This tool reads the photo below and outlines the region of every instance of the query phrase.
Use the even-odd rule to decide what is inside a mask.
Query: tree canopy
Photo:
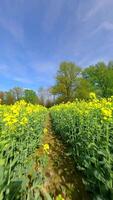
[[[49,107],[57,103],[72,101],[74,101],[76,98],[88,100],[90,95],[89,96],[90,92],[94,92],[98,97],[109,97],[113,95],[113,61],[111,61],[107,64],[103,62],[99,62],[86,68],[80,68],[79,66],[72,62],[66,62],[66,61],[61,63],[57,72],[55,80],[55,84],[52,87],[48,88],[44,88],[42,87],[37,90],[37,94],[35,90],[27,89],[23,89],[19,87],[15,87],[6,92],[0,91],[0,104],[9,104],[7,105],[13,104],[17,101],[23,99],[27,102],[29,102],[33,104],[40,104]]]
[[[71,62],[62,62],[60,65],[59,69],[56,76],[56,83],[52,88],[51,90],[52,94],[57,95],[59,101],[65,101],[63,102],[72,101],[74,98],[74,96],[76,88],[78,83],[78,79],[80,74],[81,69],[78,66]]]
[[[83,78],[90,82],[90,83],[97,94],[102,97],[108,97],[112,95],[113,95],[113,64],[111,61],[107,66],[104,62],[100,62],[95,65],[91,66],[87,68],[83,71]]]
[[[36,104],[38,102],[38,98],[35,91],[27,89],[25,90],[24,91],[24,100],[29,103]]]

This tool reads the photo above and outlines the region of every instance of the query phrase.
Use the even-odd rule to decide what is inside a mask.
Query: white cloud
[[[37,61],[33,61],[31,65],[33,70],[34,71],[36,71],[34,72],[38,75],[37,76],[41,74],[42,75],[47,75],[45,74],[50,75],[51,75],[55,73],[57,66],[58,66],[57,63],[51,62],[47,61],[49,62],[42,62],[44,61],[41,62]]]
[[[34,82],[31,80],[31,76],[30,78],[29,74],[27,70],[27,67],[23,66],[20,66],[12,67],[8,65],[4,64],[2,65],[1,63],[0,67],[0,71],[1,75],[11,80],[17,81],[18,82],[31,84]]]
[[[98,28],[96,28],[90,33],[90,37],[91,37],[95,34],[102,30],[109,31],[113,31],[113,22],[105,21],[103,22],[99,25],[96,27]]]
[[[32,84],[33,82],[33,81],[25,77],[14,77],[13,80],[19,82],[23,83]]]
[[[56,65],[54,63],[48,62],[47,63],[35,61],[34,63],[34,60],[31,64],[31,67],[30,67],[26,65],[23,66],[19,64],[15,64],[12,68],[10,65],[4,64],[0,64],[0,73],[2,76],[7,78],[13,81],[16,81],[25,84],[31,84],[29,85],[35,84],[42,83],[42,84],[47,82],[48,84],[53,80],[53,76],[55,76],[56,70],[55,70]],[[31,69],[31,74],[30,72]]]
[[[100,27],[101,28],[102,28],[109,31],[109,30],[113,30],[113,23],[108,21],[106,21],[102,23]]]
[[[91,7],[91,10],[90,8],[88,12],[87,10],[87,13],[83,20],[83,21],[87,21],[88,20],[94,16],[103,9],[105,8],[106,10],[107,6],[109,6],[113,5],[113,1],[111,0],[96,0],[94,1],[93,2],[93,3]]]
[[[23,42],[24,36],[24,30],[22,26],[18,23],[17,22],[17,21],[11,19],[7,19],[4,17],[5,18],[1,17],[0,18],[0,26],[2,26],[2,28],[3,28],[9,32],[17,41],[22,42]]]

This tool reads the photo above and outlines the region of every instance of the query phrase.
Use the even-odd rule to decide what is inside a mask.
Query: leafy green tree
[[[86,101],[89,97],[90,92],[94,91],[93,90],[92,86],[91,85],[88,80],[84,79],[82,78],[83,77],[79,78],[78,84],[76,90],[76,98],[81,99],[85,99]]]
[[[84,78],[89,81],[93,88],[99,96],[104,97],[108,97],[112,95],[113,95],[113,64],[111,61],[107,66],[104,62],[100,62],[96,64],[97,65],[91,66],[89,67],[84,70],[83,75]]]
[[[24,91],[24,100],[29,103],[36,104],[38,102],[38,98],[35,91],[27,89],[25,90]]]
[[[51,93],[56,96],[57,96],[57,101],[60,102],[65,101],[63,102],[72,101],[75,97],[75,93],[77,85],[79,74],[80,76],[80,71],[81,71],[80,67],[79,67],[73,63],[71,62],[62,62],[60,65],[59,69],[56,76],[56,83],[51,89]]]

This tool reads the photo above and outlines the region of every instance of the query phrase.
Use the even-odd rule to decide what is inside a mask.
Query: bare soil
[[[58,194],[61,194],[64,198],[66,200],[90,200],[89,194],[86,192],[85,187],[82,182],[82,177],[79,171],[77,170],[76,170],[74,162],[72,158],[70,158],[69,153],[68,155],[67,150],[63,143],[57,137],[54,133],[52,129],[50,117],[48,118],[46,128],[47,126],[48,132],[44,135],[43,142],[44,144],[48,143],[50,147],[50,150],[48,156],[48,164],[45,170],[45,181],[43,187],[43,189],[53,197],[55,198]]]

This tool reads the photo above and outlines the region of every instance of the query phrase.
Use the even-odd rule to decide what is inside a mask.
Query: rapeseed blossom
[[[36,118],[35,114],[43,112],[46,108],[42,107],[44,106],[36,105],[28,104],[23,100],[22,100],[17,102],[13,105],[9,106],[4,105],[0,105],[0,111],[1,123],[4,127],[5,129],[6,127],[7,131],[16,131],[16,129],[20,128],[18,127],[25,128],[29,122],[29,118],[33,118],[31,117],[34,116],[34,123]]]
[[[89,95],[90,98],[92,99],[96,99],[96,94],[93,92],[92,91]]]
[[[48,113],[46,108],[42,106],[36,105],[28,104],[24,101],[19,101],[21,102],[17,102],[13,105],[0,105],[0,138],[1,136],[0,145],[0,167],[2,171],[1,177],[0,194],[0,199],[4,199],[3,198],[7,199],[7,190],[6,183],[8,179],[8,184],[11,185],[12,183],[12,176],[14,181],[15,180],[19,181],[21,177],[20,178],[21,174],[23,178],[22,181],[22,185],[24,185],[25,185],[26,191],[28,190],[29,184],[24,184],[24,181],[28,179],[29,177],[29,172],[33,173],[32,172],[32,171],[35,167],[35,160],[33,160],[31,155],[34,154],[34,150],[39,146],[40,146],[42,137],[42,132],[44,125],[45,119]],[[12,189],[12,193],[14,193],[14,199],[20,198],[24,196],[22,192],[21,191],[18,197],[18,188],[15,187],[15,194],[13,190]],[[33,177],[35,181],[36,179],[38,184],[42,185],[41,184],[44,180],[39,178],[43,176],[41,171],[41,175],[37,180],[37,175]],[[41,161],[40,166],[42,170],[43,168],[43,164],[45,160],[45,158],[41,158]],[[48,149],[46,145],[44,150],[48,151]],[[36,159],[40,157],[36,154]],[[26,194],[27,195],[28,191]]]
[[[44,134],[47,134],[48,131],[47,128],[44,128]]]
[[[101,109],[102,115],[104,120],[107,120],[112,118],[112,110],[107,108],[103,108]]]
[[[27,117],[23,117],[20,122],[21,125],[25,125],[29,122],[28,121]]]
[[[90,177],[90,180],[86,179],[87,182],[90,188],[98,188],[99,194],[100,196],[100,191],[102,191],[101,196],[103,200],[104,196],[106,200],[107,196],[105,195],[110,191],[111,191],[110,195],[112,196],[113,168],[112,170],[113,162],[112,156],[113,152],[113,97],[109,98],[97,99],[95,94],[91,93],[89,101],[82,100],[71,103],[56,105],[51,108],[50,109],[52,120],[56,134],[58,134],[63,141],[71,147],[70,153],[76,161],[78,168],[83,170],[87,177]],[[62,200],[62,196],[58,194],[56,200]],[[109,173],[109,177],[106,176],[106,171],[110,172]]]
[[[60,193],[56,198],[56,200],[65,200]]]
[[[44,144],[43,147],[44,151],[48,154],[49,154],[49,144]]]

